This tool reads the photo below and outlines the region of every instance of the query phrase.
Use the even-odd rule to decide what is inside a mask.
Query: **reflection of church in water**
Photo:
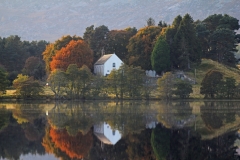
[[[94,126],[94,133],[99,140],[103,143],[105,144],[114,145],[120,140],[122,135],[121,134],[119,131],[119,130],[112,129],[110,125],[105,122],[101,122],[95,125]]]
[[[103,144],[114,145],[121,139],[122,135],[122,134],[119,130],[113,129],[111,127],[108,123],[104,122],[97,123],[99,124],[94,125],[94,134]],[[153,121],[151,122],[147,122],[146,124],[146,128],[152,129],[156,127],[157,122]],[[123,132],[124,130],[124,126],[123,124],[122,131]]]

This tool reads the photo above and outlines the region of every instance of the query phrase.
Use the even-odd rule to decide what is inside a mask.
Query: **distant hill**
[[[203,20],[208,16],[214,14],[228,14],[240,20],[240,0],[67,0],[1,0],[0,5],[0,37],[6,37],[10,35],[19,35],[24,40],[41,40],[54,41],[64,35],[68,34],[82,36],[85,30],[85,28],[93,24],[96,26],[104,25],[108,26],[110,30],[115,29],[123,29],[127,27],[135,27],[138,29],[146,25],[146,20],[150,17],[156,20],[156,24],[161,20],[171,24],[174,18],[179,14],[183,15],[188,13],[196,20],[198,19]]]

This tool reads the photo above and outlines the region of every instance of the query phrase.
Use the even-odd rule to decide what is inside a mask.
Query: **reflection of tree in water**
[[[52,127],[59,129],[66,129],[70,135],[75,135],[80,131],[85,134],[86,133],[89,131],[93,124],[93,119],[91,115],[92,115],[88,110],[88,109],[84,103],[77,103],[57,104],[56,102],[54,109],[49,113],[48,120]],[[88,106],[89,108],[91,107],[89,106]]]
[[[36,103],[35,104],[31,103],[27,103],[29,104],[16,104],[15,108],[17,108],[13,110],[13,117],[17,119],[18,123],[22,123],[27,122],[33,123],[33,122],[37,117],[41,117],[42,114],[43,116],[44,110],[43,112],[43,107]]]
[[[150,141],[151,133],[151,129],[147,129],[145,130],[144,130],[139,133],[130,133],[126,135],[119,141],[114,146],[112,145],[104,145],[94,136],[93,146],[90,152],[89,157],[90,160],[100,160],[104,159],[109,160],[107,159],[124,160],[154,160],[156,159],[152,149]]]
[[[117,142],[114,146],[112,145],[104,145],[98,140],[96,136],[94,136],[93,146],[90,151],[89,156],[89,160],[105,160],[103,159],[110,160],[114,159],[117,160],[127,160],[128,158],[126,151],[127,147],[127,145],[125,139],[122,139]]]
[[[153,131],[151,137],[151,142],[153,149],[154,152],[156,156],[157,160],[166,159],[170,151],[170,130],[164,127],[163,127],[159,124]]]
[[[181,119],[185,119],[190,117],[192,114],[192,108],[190,106],[190,102],[181,101],[179,102],[174,103],[176,104],[172,104],[174,109],[178,110],[177,111],[177,117]]]
[[[41,132],[42,133],[41,131],[44,127],[37,128],[40,126],[35,124],[37,123],[30,124],[32,123],[18,124],[17,122],[12,116],[12,114],[6,113],[8,115],[6,116],[1,115],[1,117],[10,117],[7,119],[10,119],[8,124],[5,128],[1,130],[0,135],[0,158],[15,159],[19,159],[21,154],[36,153],[40,154],[44,154],[45,153],[44,149],[41,144],[41,139],[42,134],[38,134],[37,136],[31,134],[29,130],[30,126],[35,125],[34,128],[35,132],[37,130]],[[3,113],[2,111],[1,114]]]
[[[201,116],[208,129],[212,130],[214,129],[218,129],[224,125],[224,121],[226,123],[231,123],[235,121],[236,119],[236,108],[238,108],[238,103],[232,102],[228,101],[230,102],[205,102],[203,107],[202,105],[201,108]]]
[[[217,105],[216,107],[214,102],[205,102],[205,105],[203,106],[201,106],[201,116],[203,120],[207,127],[208,128],[211,130],[213,129],[217,129],[221,127],[222,125],[223,127],[223,118],[224,118],[221,114],[221,113],[216,112]]]
[[[0,131],[6,127],[7,127],[10,122],[12,118],[12,113],[8,110],[4,108],[0,108]]]
[[[205,159],[210,160],[214,159],[221,160],[239,160],[240,158],[240,157],[236,155],[236,147],[234,147],[234,143],[237,138],[236,133],[236,131],[231,131],[233,132],[229,132],[221,136],[215,138],[211,140],[206,140],[202,142],[202,145],[204,149],[202,151],[202,155],[203,155]]]
[[[131,132],[139,133],[144,129],[145,129],[147,121],[146,122],[146,117],[147,115],[150,111],[148,107],[148,105],[142,103],[136,102],[120,102],[115,105],[115,106],[110,108],[109,110],[110,112],[104,116],[104,120],[114,129],[115,129],[119,130],[122,134],[133,133]]]
[[[125,139],[127,144],[127,149],[126,151],[128,155],[128,159],[131,160],[154,160],[156,159],[152,148],[150,140],[152,131],[150,130],[152,129],[148,129],[144,130],[138,134],[134,133],[130,134],[127,135]]]
[[[71,159],[66,153],[62,151],[57,147],[56,146],[54,142],[52,142],[52,140],[50,136],[50,126],[47,126],[45,130],[45,136],[44,136],[42,141],[42,145],[45,149],[46,152],[50,154],[54,154],[57,157],[63,159],[61,160],[66,160]]]
[[[89,151],[91,148],[93,139],[92,136],[92,131],[89,132],[85,135],[84,135],[80,132],[75,136],[70,136],[65,129],[63,130],[58,130],[51,128],[50,129],[49,134],[51,138],[51,141],[54,142],[55,146],[59,148],[60,150],[64,152],[71,158],[82,158],[87,155]]]
[[[168,129],[159,125],[152,132],[151,142],[157,159],[178,160],[192,159],[197,160],[203,160],[201,159],[210,160],[216,159],[219,160],[234,160],[240,158],[236,154],[236,148],[234,147],[234,143],[237,137],[235,133],[237,131],[230,132],[218,137],[211,140],[201,140],[200,134],[191,130],[187,128],[183,129]]]

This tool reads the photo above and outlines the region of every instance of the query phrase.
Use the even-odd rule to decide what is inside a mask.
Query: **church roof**
[[[105,63],[113,54],[106,54],[108,55],[104,55],[94,64],[97,65],[101,65]]]

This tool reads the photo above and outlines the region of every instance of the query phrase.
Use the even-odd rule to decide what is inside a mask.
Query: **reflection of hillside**
[[[236,130],[240,128],[239,106],[239,102],[235,102],[231,101],[232,102],[205,102],[205,104],[201,106],[201,110],[202,126],[202,138],[205,139],[211,139],[215,137],[217,137],[226,133],[227,132]]]

